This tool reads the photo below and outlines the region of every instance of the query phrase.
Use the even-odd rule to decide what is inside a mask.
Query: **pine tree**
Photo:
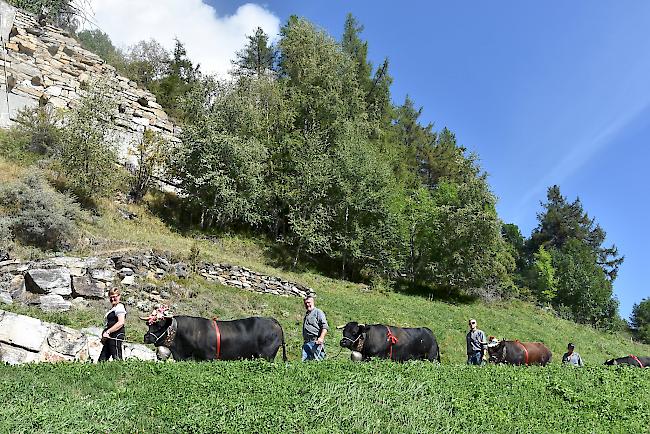
[[[236,58],[233,62],[235,69],[235,74],[242,76],[256,76],[258,79],[274,70],[277,55],[275,47],[269,43],[268,35],[258,26],[254,35],[247,36],[248,41],[245,47],[236,53]]]

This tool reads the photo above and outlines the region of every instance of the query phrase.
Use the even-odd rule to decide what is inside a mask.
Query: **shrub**
[[[56,191],[46,183],[44,174],[37,171],[30,171],[19,180],[0,186],[0,238],[13,239],[25,244],[47,249],[59,249],[67,247],[71,238],[76,234],[76,223],[81,217],[81,212],[78,204],[74,202],[72,198]]]
[[[135,164],[130,169],[131,174],[129,195],[134,202],[140,202],[147,192],[155,176],[159,176],[163,166],[165,165],[168,159],[169,147],[168,141],[158,133],[150,130],[146,130],[141,138],[129,152],[129,155],[135,159]]]
[[[45,107],[37,107],[35,108],[26,108],[19,111],[16,120],[16,125],[14,128],[16,132],[24,137],[25,144],[28,151],[40,154],[51,154],[55,149],[58,143],[60,131],[56,124],[56,117],[52,109]]]
[[[116,106],[108,96],[106,85],[99,82],[88,84],[89,89],[78,102],[75,109],[65,114],[64,119],[65,126],[62,128],[60,145],[56,155],[58,162],[58,170],[65,176],[66,184],[82,199],[106,196],[112,192],[115,186],[117,170],[116,171],[117,156],[112,134],[113,133],[112,114],[116,110]]]

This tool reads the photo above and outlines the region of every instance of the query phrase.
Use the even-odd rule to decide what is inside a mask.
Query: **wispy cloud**
[[[590,161],[599,151],[614,142],[621,132],[650,107],[650,104],[646,103],[637,106],[619,115],[594,134],[574,143],[567,143],[563,148],[566,152],[556,165],[535,183],[521,198],[516,209],[524,211],[533,199],[541,200],[546,189],[551,185],[560,184]],[[519,215],[516,220],[519,220]]]
[[[265,7],[250,3],[242,5],[231,15],[219,14],[218,10],[201,0],[90,0],[95,22],[100,29],[108,34],[115,45],[123,48],[143,40],[155,39],[168,49],[174,48],[174,37],[183,42],[191,59],[196,63],[200,63],[204,72],[224,74],[231,68],[231,61],[235,52],[243,47],[247,35],[253,34],[256,27],[260,27],[268,34],[274,36],[279,32],[280,19]]]

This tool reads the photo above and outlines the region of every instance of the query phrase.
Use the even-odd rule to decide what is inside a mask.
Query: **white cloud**
[[[280,19],[271,12],[256,4],[248,3],[240,6],[233,15],[219,15],[219,11],[200,0],[90,0],[95,22],[100,29],[108,34],[115,45],[122,48],[132,45],[142,40],[155,39],[168,49],[173,49],[175,37],[185,45],[189,58],[195,63],[200,63],[202,71],[224,75],[231,67],[231,61],[235,52],[243,47],[246,41],[246,35],[251,35],[258,26],[273,38],[279,33]]]

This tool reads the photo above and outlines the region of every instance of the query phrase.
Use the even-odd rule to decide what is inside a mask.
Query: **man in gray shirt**
[[[467,363],[473,365],[481,365],[483,362],[483,356],[487,343],[485,335],[483,331],[477,328],[477,323],[475,319],[469,319],[469,325],[470,329],[466,336],[467,348],[467,357],[468,355]]]
[[[584,366],[580,354],[574,351],[575,347],[573,343],[569,343],[567,348],[567,352],[563,355],[562,360],[562,364],[569,364],[573,366],[580,367]]]
[[[325,315],[322,310],[315,307],[314,298],[310,296],[304,299],[304,304],[306,311],[303,321],[303,327],[302,331],[304,343],[302,349],[302,360],[323,360],[325,357],[325,349],[324,340],[328,330],[328,324]]]

